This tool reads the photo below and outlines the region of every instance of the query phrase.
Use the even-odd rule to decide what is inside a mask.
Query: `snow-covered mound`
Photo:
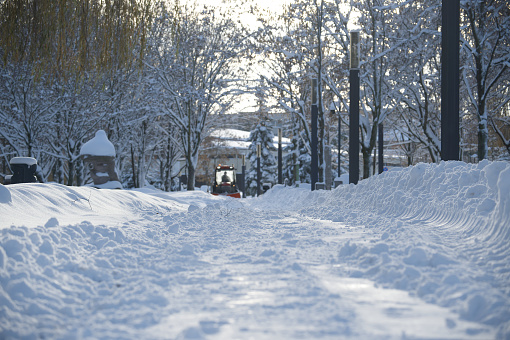
[[[95,137],[90,140],[83,145],[80,150],[80,155],[106,156],[110,156],[115,157],[116,155],[115,149],[113,144],[109,141],[105,131],[103,130],[98,130],[95,135]]]
[[[10,192],[5,186],[1,185],[0,186],[0,203],[10,203],[11,201],[11,196]]]
[[[357,185],[344,185],[332,191],[309,191],[309,187],[293,188],[276,186],[259,198],[239,199],[216,197],[201,191],[166,193],[146,188],[138,190],[100,190],[87,187],[68,187],[56,184],[19,184],[0,187],[0,339],[39,338],[66,339],[102,338],[117,339],[222,339],[245,338],[284,339],[391,339],[414,338],[441,339],[510,339],[510,163],[484,161],[477,164],[454,162],[427,164],[391,171],[362,181]]]

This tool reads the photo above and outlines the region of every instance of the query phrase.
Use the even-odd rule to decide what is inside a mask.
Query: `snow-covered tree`
[[[310,1],[298,0],[290,3],[281,17],[274,21],[264,21],[265,27],[263,44],[265,56],[263,63],[266,79],[275,91],[280,107],[293,116],[289,120],[297,119],[301,121],[301,127],[307,140],[310,140],[311,84],[311,78],[318,78],[318,141],[319,181],[323,181],[326,174],[326,154],[332,149],[330,144],[336,137],[337,131],[330,128],[334,121],[327,108],[334,102],[340,102],[342,112],[348,111],[348,61],[349,32],[347,24],[353,17],[353,9],[352,2],[341,0],[326,1],[318,0]]]
[[[209,133],[215,116],[224,113],[232,103],[232,92],[228,85],[229,81],[236,78],[237,60],[246,49],[248,34],[226,13],[217,13],[212,9],[183,6],[177,5],[170,9],[163,7],[155,26],[152,45],[152,51],[158,58],[147,64],[157,75],[157,80],[164,112],[179,130],[181,143],[186,163],[188,178],[187,189],[194,190],[195,176],[201,143]]]
[[[290,185],[295,184],[296,180],[305,183],[310,183],[311,179],[311,156],[309,151],[310,147],[306,144],[307,140],[303,129],[300,127],[301,121],[294,119],[292,131],[291,144],[283,150],[285,154],[283,161],[283,173],[284,177]],[[297,180],[296,178],[296,164],[298,167]]]
[[[362,32],[361,47],[362,60],[360,66],[361,97],[360,104],[361,151],[363,156],[363,178],[369,177],[372,169],[372,154],[377,142],[378,127],[395,109],[400,97],[397,85],[394,79],[398,77],[398,73],[391,61],[396,54],[396,49],[398,42],[394,40],[392,36],[395,32],[395,22],[391,20],[394,17],[397,5],[393,1],[379,0],[362,0],[357,5],[360,12],[359,24]]]
[[[290,121],[299,121],[303,132],[294,138],[305,138],[308,146],[310,138],[311,78],[319,78],[317,65],[322,65],[316,61],[321,59],[317,54],[317,39],[316,31],[318,16],[322,12],[317,4],[304,1],[296,1],[289,6],[278,20],[265,22],[265,29],[262,43],[265,57],[262,61],[263,66],[268,72],[264,76],[267,82],[273,90],[280,106],[291,116]],[[322,134],[324,129],[323,111],[319,109],[319,129]],[[323,139],[320,139],[319,158],[323,158]]]
[[[509,45],[510,27],[510,15],[507,1],[495,0],[488,1],[472,0],[465,0],[461,2],[462,10],[462,22],[465,28],[461,34],[463,58],[465,62],[462,68],[461,73],[471,108],[477,118],[478,126],[478,160],[487,159],[488,151],[489,130],[488,126],[490,117],[498,115],[501,110],[509,100],[508,96],[504,97],[500,96],[500,84],[508,84],[508,75],[510,71],[510,49]]]
[[[150,1],[143,0],[135,2],[121,0],[113,2],[83,1],[22,0],[4,2],[0,7],[0,70],[5,88],[1,92],[1,117],[0,133],[8,143],[8,148],[1,151],[10,155],[35,156],[42,170],[43,177],[70,185],[83,184],[83,171],[79,153],[81,143],[103,124],[102,129],[115,119],[111,114],[109,102],[104,94],[113,88],[105,81],[113,74],[129,73],[139,65],[136,61],[143,58],[143,49],[146,27],[150,20]],[[116,95],[114,101],[122,103],[123,97]]]
[[[490,124],[492,128],[496,134],[499,138],[502,146],[506,151],[506,155],[500,155],[499,158],[504,159],[510,160],[510,89],[502,83],[496,91],[498,92],[501,98],[499,107],[494,110],[494,114],[490,118]],[[510,82],[510,79],[507,81]]]
[[[440,159],[441,145],[440,140],[441,114],[440,110],[440,73],[441,69],[440,56],[440,45],[441,39],[439,27],[441,23],[441,8],[439,0],[433,1],[413,1],[398,7],[399,14],[398,19],[398,28],[395,33],[395,38],[404,42],[398,46],[398,52],[392,61],[398,71],[399,76],[395,80],[402,92],[401,104],[396,107],[397,114],[387,118],[388,126],[394,126],[401,136],[406,136],[408,142],[426,149],[432,161],[437,163]]]
[[[253,196],[257,195],[257,145],[260,145],[261,151],[260,161],[261,177],[261,185],[264,183],[271,183],[273,186],[276,182],[276,175],[277,169],[275,157],[271,152],[276,150],[273,144],[273,138],[274,136],[270,128],[267,127],[264,121],[262,121],[250,132],[250,136],[248,140],[250,143],[249,149],[247,157],[251,165],[251,169],[247,172],[245,181],[247,194]]]
[[[47,124],[51,119],[51,115],[55,112],[51,109],[56,105],[57,100],[50,91],[44,84],[35,82],[30,65],[22,65],[10,67],[2,68],[0,86],[0,123],[2,127],[0,130],[0,134],[6,141],[9,146],[14,149],[18,156],[23,156],[34,157],[38,145],[47,129]]]

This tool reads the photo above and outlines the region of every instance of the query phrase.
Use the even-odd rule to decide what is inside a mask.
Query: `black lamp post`
[[[442,0],[442,29],[441,76],[441,158],[446,161],[451,160],[459,160],[460,147],[459,124],[459,52],[460,0]]]
[[[283,169],[282,150],[282,128],[279,128],[278,131],[278,184],[283,184]]]
[[[378,141],[379,145],[378,164],[378,173],[381,174],[384,170],[384,153],[383,155],[384,149],[384,139],[383,141],[384,135],[383,124],[379,122],[378,129]]]
[[[245,198],[246,198],[246,165],[245,156],[243,153],[242,158],[242,188],[243,192],[242,197]]]
[[[359,111],[360,89],[359,73],[360,53],[360,31],[351,31],[350,34],[350,112],[349,135],[349,183],[357,184],[359,177]]]
[[[259,196],[262,194],[261,189],[261,165],[261,145],[259,142],[257,145],[257,196]]]
[[[318,105],[317,84],[318,86],[317,78],[312,78],[312,95],[311,118],[311,155],[311,190],[314,191],[315,190],[315,186],[318,181],[318,125]]]

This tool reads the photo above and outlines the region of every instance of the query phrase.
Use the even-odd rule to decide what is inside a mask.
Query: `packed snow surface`
[[[147,188],[136,190],[103,190],[86,187],[68,187],[57,184],[18,184],[0,187],[0,339],[510,339],[510,163],[484,161],[477,164],[454,162],[424,164],[387,172],[362,181],[357,185],[344,185],[332,191],[310,191],[307,187],[293,188],[276,186],[259,198],[237,199],[212,196],[202,191],[166,193]]]

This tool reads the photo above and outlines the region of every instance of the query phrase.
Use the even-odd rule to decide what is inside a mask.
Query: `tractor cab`
[[[212,187],[212,195],[224,195],[232,197],[240,198],[241,197],[236,181],[236,172],[234,166],[220,165],[216,166],[215,172],[215,176]]]

